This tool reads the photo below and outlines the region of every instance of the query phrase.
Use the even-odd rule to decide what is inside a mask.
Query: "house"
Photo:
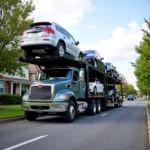
[[[0,94],[13,94],[17,95],[15,94],[23,95],[24,93],[29,91],[30,86],[36,79],[37,74],[38,70],[35,65],[29,65],[29,67],[27,68],[23,68],[23,70],[21,74],[22,75],[14,74],[7,74],[7,73],[3,75],[0,79]]]

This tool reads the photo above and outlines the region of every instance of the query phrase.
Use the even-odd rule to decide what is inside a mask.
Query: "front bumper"
[[[37,103],[33,102],[35,103],[29,102],[23,102],[22,105],[22,109],[25,111],[30,111],[40,113],[56,113],[65,112],[67,111],[68,103],[69,102],[60,102],[44,103]]]

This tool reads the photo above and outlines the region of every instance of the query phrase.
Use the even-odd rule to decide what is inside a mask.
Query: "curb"
[[[147,145],[148,149],[149,150],[150,146],[150,115],[148,111],[147,104],[146,102],[146,112],[147,116],[146,114],[146,119],[147,123],[146,121],[147,125],[147,130],[146,128],[147,132],[148,136],[147,134],[148,137],[148,139],[147,143],[148,141]]]
[[[24,117],[17,117],[13,118],[3,119],[0,119],[0,124],[3,123],[13,122],[21,120],[24,120],[26,118]]]

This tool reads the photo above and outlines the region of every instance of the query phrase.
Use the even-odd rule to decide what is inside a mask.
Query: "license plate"
[[[37,37],[38,35],[38,33],[30,33],[29,32],[28,37]]]
[[[43,113],[43,110],[39,110],[41,109],[37,110],[37,113]]]

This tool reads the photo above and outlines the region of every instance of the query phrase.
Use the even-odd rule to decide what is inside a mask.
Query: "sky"
[[[98,51],[100,55],[104,58],[104,62],[110,62],[116,67],[120,74],[122,74],[126,77],[128,82],[132,84],[136,87],[136,79],[134,75],[134,69],[130,63],[135,61],[138,56],[135,51],[135,46],[139,45],[143,35],[141,29],[147,28],[144,22],[144,18],[148,19],[150,18],[149,14],[150,6],[150,0],[88,0],[32,0],[36,8],[34,12],[30,16],[34,18],[34,21],[46,21],[55,22],[59,24],[68,30],[74,37],[76,41],[80,41],[80,46],[81,50],[93,49]]]

